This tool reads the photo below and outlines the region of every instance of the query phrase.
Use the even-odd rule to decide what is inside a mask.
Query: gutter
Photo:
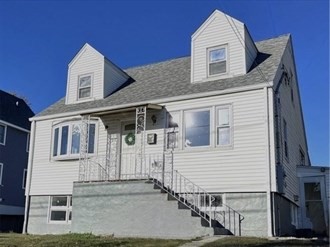
[[[33,117],[29,119],[31,121],[52,119],[57,118],[66,117],[74,115],[79,115],[90,114],[105,111],[109,111],[116,110],[124,108],[132,107],[136,107],[137,105],[158,104],[163,104],[178,101],[192,99],[207,97],[220,95],[234,93],[238,92],[249,91],[258,89],[262,89],[266,87],[272,87],[272,82],[268,82],[266,83],[262,83],[257,85],[238,87],[238,88],[222,90],[192,94],[178,96],[160,99],[151,100],[119,105],[114,106],[100,107],[93,108],[80,110],[69,112],[50,115]]]
[[[28,166],[27,177],[25,194],[26,198],[25,199],[25,210],[24,215],[23,232],[21,233],[26,234],[27,234],[27,230],[28,216],[29,212],[30,198],[29,194],[30,194],[31,182],[33,163],[34,147],[35,139],[36,121],[32,121],[31,128],[30,142],[30,146],[28,162]]]

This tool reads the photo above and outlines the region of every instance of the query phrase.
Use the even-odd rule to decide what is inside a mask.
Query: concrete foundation
[[[159,189],[155,189],[153,184],[143,181],[128,181],[126,182],[98,183],[87,184],[75,183],[73,191],[73,209],[72,232],[82,233],[105,234],[112,234],[116,236],[143,237],[176,238],[190,238],[208,235],[213,235],[213,228],[202,226],[200,217],[192,217],[190,209],[179,209],[179,203],[176,201],[167,201],[167,193],[161,193]]]
[[[168,200],[168,195],[155,188],[153,184],[148,181],[138,181],[102,182],[94,183],[74,183],[73,191],[72,220],[71,224],[65,223],[59,224],[49,223],[47,218],[49,205],[49,196],[32,196],[30,202],[30,207],[28,225],[28,233],[35,234],[59,234],[72,232],[75,233],[88,233],[132,237],[175,238],[191,238],[208,235],[214,235],[214,229],[206,226],[202,222],[201,218],[192,214],[191,210],[185,207],[175,200]],[[267,236],[267,212],[266,193],[227,193],[225,196],[225,203],[243,215],[245,218],[242,222],[241,232],[243,236]]]
[[[250,236],[267,237],[267,200],[266,193],[228,193],[224,195],[226,199],[225,203],[237,211],[244,216],[241,227],[242,231],[242,236]]]
[[[30,203],[30,207],[28,221],[28,227],[27,232],[30,234],[60,234],[69,233],[71,229],[71,224],[65,223],[58,223],[56,224],[52,223],[48,223],[48,219],[49,201],[49,196],[31,196]]]

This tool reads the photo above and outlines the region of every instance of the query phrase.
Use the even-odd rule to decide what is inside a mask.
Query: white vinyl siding
[[[113,64],[109,61],[105,59],[104,70],[104,97],[106,97],[115,91],[119,88],[127,81],[128,77],[126,74],[125,74]]]
[[[215,12],[194,34],[192,37],[191,51],[192,53],[191,70],[192,68],[191,79],[192,82],[200,82],[208,80],[208,60],[207,49],[219,46],[226,44],[228,50],[227,51],[227,68],[228,72],[224,75],[219,74],[219,76],[226,77],[230,77],[245,74],[246,72],[245,49],[245,33],[244,24],[228,16],[218,11]]]
[[[79,78],[82,76],[92,74],[92,87],[91,89],[92,97],[85,99],[86,100],[101,99],[103,98],[104,64],[104,57],[94,49],[87,44],[77,55],[77,59],[72,62],[69,66],[68,71],[67,89],[66,98],[66,104],[78,103],[84,100],[82,99],[78,100],[79,98]]]
[[[266,127],[264,107],[264,90],[255,90],[244,92],[177,102],[164,103],[168,112],[178,114],[179,122],[178,127],[178,148],[174,149],[174,168],[190,179],[210,192],[239,192],[266,191],[267,186],[266,149],[265,129]],[[36,121],[36,133],[34,159],[32,175],[31,195],[47,195],[52,194],[63,195],[72,193],[73,182],[78,180],[79,160],[71,160],[51,161],[51,142],[48,137],[53,125],[52,121]],[[183,141],[183,117],[184,111],[199,110],[210,109],[210,143],[209,147],[184,148]],[[116,154],[119,161],[120,147],[120,137],[122,122],[135,121],[135,111],[104,116],[99,122],[97,144],[97,155],[105,155],[107,143],[107,132],[112,138],[111,154],[113,158]],[[166,124],[166,115],[165,111],[147,110],[147,129],[146,134],[157,134],[157,142],[154,146],[146,144],[145,149],[146,154],[162,154],[164,147],[164,139]],[[232,113],[232,141],[231,148],[224,148],[216,146],[216,108],[231,105]],[[155,125],[150,118],[155,115],[157,120]],[[66,120],[59,118],[57,122]]]
[[[180,111],[182,115],[185,110],[211,108],[211,122],[210,147],[206,148],[198,148],[184,149],[183,145],[179,144],[179,148],[174,151],[174,168],[194,182],[205,189],[210,192],[239,192],[266,191],[267,187],[267,160],[265,155],[267,148],[265,135],[266,131],[265,110],[264,111],[265,99],[263,90],[252,91],[184,101],[167,103],[166,108],[170,113]],[[213,113],[217,107],[225,106],[230,105],[232,109],[232,143],[230,148],[224,148],[216,146],[216,131],[215,133],[216,117]],[[183,138],[181,133],[179,133],[179,140]]]
[[[284,139],[279,149],[280,150],[279,157],[276,159],[283,165],[286,176],[285,181],[286,187],[284,188],[285,196],[294,202],[294,195],[299,195],[299,187],[296,174],[297,174],[296,168],[301,162],[300,149],[305,153],[305,165],[309,166],[310,165],[308,157],[307,142],[305,138],[305,133],[303,120],[303,116],[301,110],[301,106],[298,83],[295,74],[295,66],[293,61],[291,52],[292,52],[291,42],[289,42],[283,54],[282,61],[287,71],[293,71],[293,76],[289,86],[283,82],[279,89],[279,93],[281,106],[282,128],[279,133],[283,135],[283,119],[285,119],[287,126],[287,141],[289,160],[285,156]],[[279,70],[275,77],[275,82],[277,83],[282,74],[283,70]],[[293,94],[295,99],[299,99],[295,101],[295,105],[292,104],[291,97],[291,92],[290,88],[293,88]]]
[[[258,52],[253,40],[248,31],[246,27],[244,28],[245,38],[245,52],[246,68],[246,72],[248,72],[253,64]]]
[[[63,195],[72,194],[73,181],[78,181],[79,160],[69,160],[53,161],[51,156],[52,152],[53,142],[50,137],[53,129],[54,124],[52,120],[46,120],[44,121],[37,121],[36,126],[33,159],[33,164],[30,195],[50,195],[48,194]],[[70,119],[57,119],[58,122],[68,120]]]

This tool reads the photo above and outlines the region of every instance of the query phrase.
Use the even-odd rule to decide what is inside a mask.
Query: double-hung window
[[[61,158],[77,158],[80,152],[81,125],[78,121],[76,122],[71,122],[59,124],[54,126],[53,131],[53,139],[52,156],[55,158],[63,157]],[[95,149],[96,127],[96,123],[90,123],[88,127],[87,133],[88,137],[88,153],[91,154],[95,153]]]
[[[227,47],[225,46],[220,46],[218,47],[210,48],[207,50],[208,54],[208,75],[211,76],[227,73]]]
[[[231,145],[232,141],[231,140],[231,106],[221,106],[216,108],[216,126],[217,140],[217,144],[218,146],[222,146]]]
[[[6,125],[4,125],[0,124],[0,143],[1,145],[5,145],[6,137]]]
[[[79,76],[78,85],[78,99],[82,99],[89,98],[92,96],[92,74],[88,75]]]
[[[184,146],[186,147],[209,146],[210,146],[210,110],[206,109],[204,110],[197,110],[185,111],[184,114],[184,136],[185,134],[184,142]]]
[[[49,218],[49,222],[52,223],[70,223],[72,218],[72,197],[70,196],[52,196],[50,197]]]

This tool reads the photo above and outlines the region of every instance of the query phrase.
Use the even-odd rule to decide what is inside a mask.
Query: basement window
[[[209,48],[208,51],[208,75],[211,76],[227,73],[227,49],[225,46],[221,46],[219,47]]]
[[[72,196],[52,196],[50,197],[49,216],[49,223],[71,223],[72,215]]]
[[[211,206],[210,204],[210,196],[208,195],[202,195],[204,194],[200,195],[200,206],[203,211],[206,211],[210,209],[210,205],[211,207],[212,212],[213,211],[221,210],[222,206],[223,208],[224,200],[224,194],[211,194],[212,198],[211,199]],[[213,201],[212,199],[213,197]]]

